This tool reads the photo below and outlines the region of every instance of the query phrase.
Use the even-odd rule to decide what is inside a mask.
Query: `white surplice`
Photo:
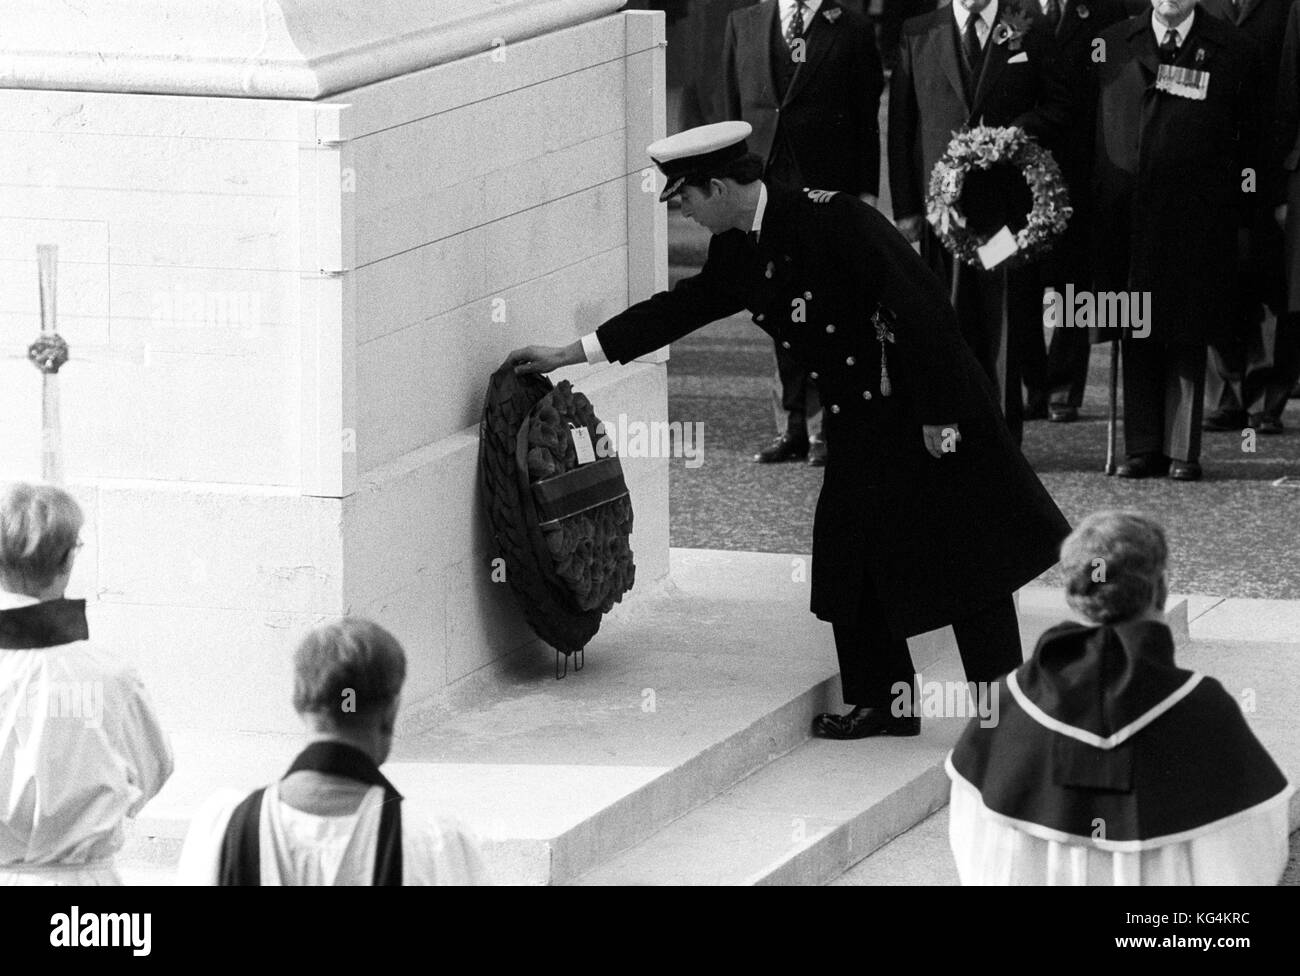
[[[270,785],[263,796],[259,827],[260,883],[265,886],[368,885],[372,883],[384,789],[379,786],[370,786],[355,814],[327,817],[298,810],[281,800],[277,784]],[[483,885],[487,883],[478,847],[466,829],[451,819],[427,820],[404,806],[401,819],[403,886]],[[221,849],[230,816],[247,794],[224,790],[208,800],[194,815],[180,858],[177,881],[183,885],[217,885]]]
[[[1291,788],[1261,804],[1179,836],[1148,842],[1092,842],[1003,816],[986,807],[977,789],[954,771],[949,760],[948,771],[952,781],[949,812],[949,839],[962,885],[1140,886],[1275,885],[1281,878],[1289,856],[1288,819]]]
[[[136,672],[87,640],[31,650],[0,649],[0,885],[120,885],[112,858],[124,843],[123,819],[135,815],[161,788],[174,767],[170,748]],[[0,611],[38,603],[33,598],[0,592]]]

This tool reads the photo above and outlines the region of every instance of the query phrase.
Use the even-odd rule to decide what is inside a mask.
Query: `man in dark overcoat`
[[[763,0],[758,4],[733,11],[727,23],[722,72],[728,119],[745,121],[753,127],[752,149],[766,160],[764,180],[793,188],[811,187],[852,193],[875,205],[879,189],[880,161],[879,104],[885,81],[871,23],[860,13],[835,0]],[[815,466],[826,462],[816,385],[780,345],[775,346],[774,402],[779,437],[754,459],[761,462],[781,462],[806,456]]]
[[[1281,174],[1273,205],[1273,219],[1284,235],[1284,283],[1286,295],[1286,316],[1279,315],[1276,337],[1274,366],[1284,380],[1289,377],[1294,389],[1300,374],[1300,2],[1291,7],[1279,69],[1276,118],[1268,142],[1274,149],[1274,158],[1280,160]]]
[[[1136,329],[1121,322],[1126,462],[1117,471],[1121,477],[1163,476],[1189,481],[1201,478],[1199,455],[1209,330],[1229,320],[1234,274],[1258,194],[1244,191],[1246,169],[1258,172],[1258,61],[1250,41],[1229,25],[1195,8],[1195,0],[1153,0],[1153,10],[1115,24],[1102,33],[1106,59],[1097,67],[1096,272],[1097,288],[1149,296],[1150,322]]]
[[[1038,264],[1041,285],[1065,296],[1069,285],[1078,293],[1092,290],[1091,255],[1092,174],[1095,128],[1095,101],[1087,97],[1076,99],[1073,116],[1052,148],[1068,189],[1072,212],[1065,232]],[[1090,76],[1097,63],[1095,40],[1104,29],[1132,14],[1135,0],[1036,0],[1028,6],[1054,38],[1058,63],[1073,92],[1091,91]],[[1050,422],[1076,421],[1085,393],[1091,347],[1089,330],[1060,324],[1051,330],[1048,346],[1044,348],[1039,331],[1029,329],[1023,362],[1025,382],[1032,395],[1036,385],[1030,377],[1041,376]]]
[[[1012,593],[1054,564],[1068,524],[1008,434],[992,386],[961,337],[946,289],[886,218],[850,193],[770,189],[759,178],[762,160],[746,151],[747,125],[739,128],[701,127],[652,145],[648,151],[669,180],[663,194],[682,193],[682,210],[714,233],[701,273],[628,309],[569,347],[529,347],[510,353],[518,371],[538,372],[582,362],[629,362],[716,320],[749,309],[753,321],[807,368],[822,390],[830,452],[814,525],[811,610],[833,626],[848,714],[818,716],[813,732],[827,738],[917,734],[919,718],[890,712],[899,681],[910,690],[915,675],[905,638],[952,624],[968,680],[986,683],[1017,666],[1022,658]]]
[[[962,332],[982,365],[998,387],[1007,425],[1018,443],[1023,425],[1020,358],[1029,336],[1042,334],[1042,301],[1037,269],[1032,265],[1009,271],[976,269],[953,261],[924,220],[930,176],[957,131],[981,125],[1021,127],[1050,149],[1071,117],[1072,99],[1049,31],[1023,4],[1029,0],[956,0],[950,5],[905,21],[896,67],[890,81],[888,152],[892,205],[896,223],[909,240],[920,240],[923,254],[950,285]],[[996,212],[1002,202],[993,199],[985,204]]]
[[[1205,429],[1238,432],[1248,425],[1264,435],[1282,433],[1281,418],[1298,364],[1294,352],[1295,321],[1286,312],[1286,299],[1283,230],[1274,219],[1274,209],[1285,201],[1285,171],[1274,140],[1277,125],[1278,81],[1288,18],[1297,0],[1202,0],[1200,9],[1233,25],[1255,42],[1259,65],[1260,130],[1262,135],[1256,193],[1260,202],[1254,211],[1248,252],[1238,269],[1232,316],[1210,343]]]

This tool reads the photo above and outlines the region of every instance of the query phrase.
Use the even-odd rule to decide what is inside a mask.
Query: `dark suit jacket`
[[[1284,305],[1286,288],[1283,255],[1283,236],[1272,216],[1273,208],[1286,201],[1288,171],[1285,167],[1285,150],[1277,141],[1278,82],[1289,16],[1297,0],[1242,0],[1239,10],[1234,11],[1230,0],[1201,0],[1200,9],[1230,23],[1255,42],[1259,59],[1260,145],[1257,158],[1260,165],[1257,208],[1252,228],[1249,257],[1240,281],[1245,301],[1263,301],[1276,310]]]
[[[1192,68],[1198,64],[1211,75],[1205,100],[1195,100],[1154,89],[1160,59],[1149,13],[1119,22],[1102,33],[1108,57],[1096,70],[1098,89],[1095,173],[1094,263],[1098,289],[1150,292],[1153,321],[1151,340],[1197,344],[1214,337],[1209,330],[1228,321],[1237,254],[1238,228],[1249,226],[1259,194],[1242,192],[1242,169],[1257,166],[1258,58],[1251,40],[1231,26],[1199,9],[1176,65]]]
[[[1091,181],[1095,134],[1096,102],[1085,95],[1074,100],[1071,120],[1050,147],[1060,167],[1068,189],[1072,213],[1065,233],[1047,254],[1042,264],[1046,282],[1059,287],[1070,281],[1079,289],[1091,288],[1090,260]],[[1072,93],[1087,93],[1095,89],[1093,82],[1095,39],[1109,26],[1136,12],[1135,6],[1150,10],[1138,0],[1065,0],[1062,17],[1054,29],[1048,24],[1039,4],[1035,0],[1030,5],[1035,17],[1052,36],[1056,47],[1059,67]]]
[[[765,0],[757,5],[736,10],[730,17],[724,47],[723,74],[728,116],[752,124],[751,148],[769,161],[768,179],[781,183],[855,193],[878,193],[880,169],[879,101],[885,83],[872,26],[863,16],[832,0],[825,0],[807,29],[806,61],[799,65],[783,100],[776,98],[771,57],[771,35],[778,12],[777,0]],[[790,173],[774,167],[792,157],[798,172]]]
[[[755,324],[784,346],[817,383],[824,407],[829,460],[816,514],[813,547],[812,611],[825,620],[855,619],[865,581],[871,581],[898,637],[924,632],[980,610],[1050,568],[1069,526],[1010,438],[991,385],[959,333],[947,289],[881,213],[847,193],[819,194],[772,190],[757,247],[738,229],[714,235],[701,273],[616,315],[596,331],[608,358],[626,363],[712,322],[748,308]],[[955,452],[935,460],[924,449],[921,425],[959,423],[962,439]],[[893,389],[890,396],[881,395],[882,348],[870,318],[882,305],[895,321],[886,363]]]
[[[967,102],[963,87],[951,8],[947,6],[904,22],[898,62],[891,80],[888,128],[888,148],[893,211],[898,218],[924,214],[929,177],[955,132],[981,123],[996,126],[1019,125],[1050,148],[1072,113],[1071,94],[1058,66],[1054,43],[1044,24],[1035,23],[1023,41],[1021,52],[1011,52],[1009,44],[995,44],[991,36],[986,44],[981,75],[971,104]],[[1009,0],[999,0],[998,23],[1008,13]],[[1023,52],[1028,58],[1013,64],[1008,62]]]
[[[1272,203],[1288,203],[1288,213],[1285,230],[1287,306],[1289,311],[1300,311],[1300,3],[1292,7],[1286,28],[1279,73],[1272,141],[1276,158],[1280,159],[1285,181],[1283,198]]]
[[[1270,207],[1282,202],[1285,194],[1284,156],[1276,142],[1274,118],[1278,107],[1278,81],[1289,16],[1297,0],[1243,0],[1239,11],[1234,13],[1230,0],[1201,0],[1200,9],[1238,28],[1256,43],[1260,60],[1259,87],[1261,134],[1263,139],[1260,152],[1260,160],[1265,169],[1261,173],[1261,197]]]

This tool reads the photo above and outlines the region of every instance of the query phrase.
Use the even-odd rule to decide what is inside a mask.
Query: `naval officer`
[[[825,408],[829,458],[814,524],[811,610],[833,626],[848,713],[817,716],[814,734],[835,739],[918,734],[919,717],[891,710],[900,681],[911,690],[915,675],[905,638],[952,623],[968,681],[989,682],[1018,666],[1022,659],[1013,592],[1054,564],[1068,524],[1011,439],[991,384],[960,335],[946,289],[888,220],[850,193],[769,187],[760,179],[763,163],[745,144],[752,128],[741,121],[694,128],[652,144],[647,151],[667,179],[661,201],[680,193],[682,212],[714,233],[701,273],[631,307],[567,347],[528,346],[509,354],[518,372],[544,372],[576,363],[631,362],[713,321],[749,309],[753,322],[799,361],[818,385]]]

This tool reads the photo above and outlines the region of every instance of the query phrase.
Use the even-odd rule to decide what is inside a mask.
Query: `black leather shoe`
[[[1285,431],[1282,422],[1278,419],[1265,414],[1257,414],[1250,417],[1249,426],[1255,429],[1259,434],[1268,435],[1280,435]]]
[[[1198,462],[1188,461],[1173,461],[1169,471],[1170,480],[1185,481],[1199,481],[1202,477],[1202,468]]]
[[[1031,395],[1027,400],[1023,413],[1023,420],[1028,421],[1033,421],[1047,419],[1049,415],[1048,403],[1046,397],[1039,395]]]
[[[1217,410],[1203,417],[1203,430],[1220,432],[1231,431],[1240,431],[1247,426],[1247,417],[1244,411]]]
[[[824,467],[827,462],[827,446],[825,440],[810,440],[807,462],[810,466],[817,467]]]
[[[1122,478],[1135,479],[1164,476],[1169,470],[1170,464],[1169,460],[1160,455],[1139,455],[1128,458],[1117,470],[1117,475]]]
[[[754,456],[753,461],[760,463],[780,463],[807,458],[809,451],[809,442],[806,436],[801,437],[787,433],[776,438],[770,446]]]
[[[828,713],[819,715],[814,719],[812,732],[815,736],[828,739],[847,740],[883,735],[896,736],[915,736],[920,734],[920,717],[893,717],[889,706],[855,706],[849,713],[842,715]]]
[[[1055,423],[1067,423],[1076,421],[1078,418],[1078,410],[1075,406],[1061,405],[1052,405],[1049,409],[1049,421]]]

